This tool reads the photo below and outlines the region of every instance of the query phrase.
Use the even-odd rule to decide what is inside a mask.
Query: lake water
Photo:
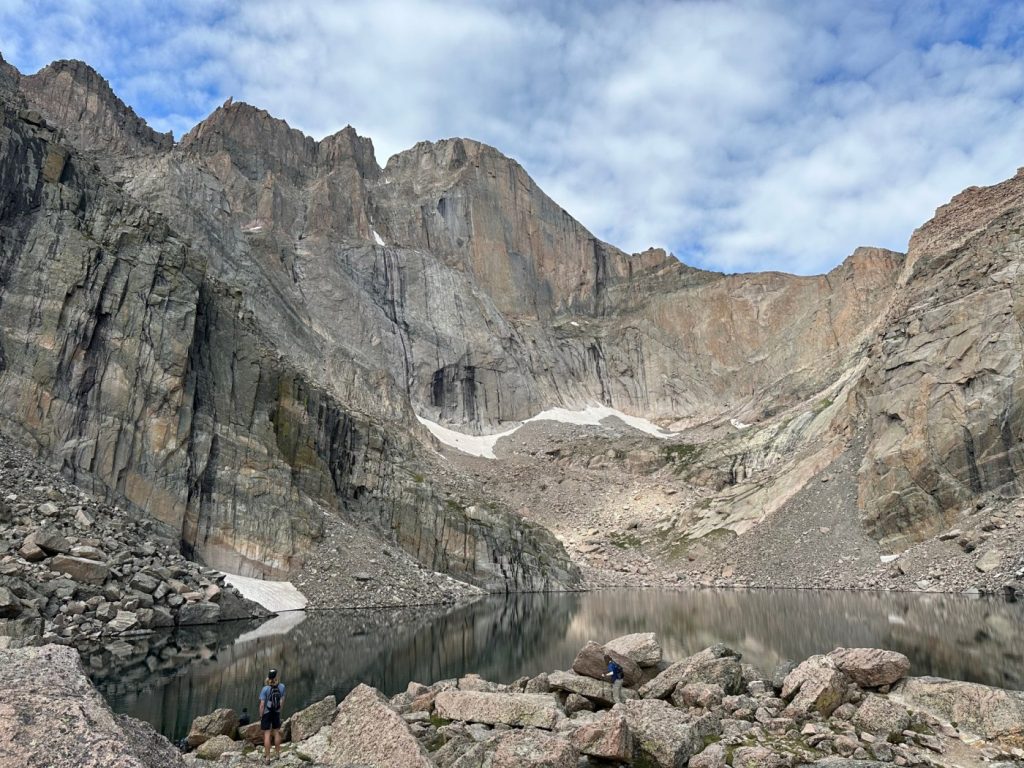
[[[146,720],[171,739],[184,736],[193,717],[224,706],[256,712],[256,696],[267,668],[277,667],[287,688],[288,713],[333,693],[340,698],[362,681],[390,695],[404,690],[411,680],[428,683],[473,672],[498,683],[570,666],[578,649],[591,639],[601,642],[629,632],[656,631],[668,660],[678,659],[720,641],[743,653],[743,660],[769,673],[780,660],[805,658],[840,646],[886,648],[901,651],[911,659],[913,675],[932,675],[1024,690],[1024,604],[944,595],[802,591],[627,591],[493,597],[454,609],[423,608],[382,611],[337,611],[284,614],[263,625],[227,624],[144,638],[116,647],[117,655],[101,649],[81,649],[94,679],[116,710]]]

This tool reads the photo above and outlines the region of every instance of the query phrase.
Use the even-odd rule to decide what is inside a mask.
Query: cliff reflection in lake
[[[92,662],[95,679],[116,710],[142,718],[173,739],[185,734],[193,717],[221,706],[255,709],[255,695],[268,667],[278,667],[289,690],[288,710],[294,711],[333,692],[340,698],[362,681],[391,694],[404,690],[409,681],[431,682],[472,672],[505,683],[523,675],[568,668],[577,650],[589,639],[603,641],[628,632],[653,631],[659,635],[668,659],[677,659],[720,641],[742,652],[745,661],[769,672],[780,659],[801,659],[840,646],[869,646],[896,649],[911,657],[913,675],[932,675],[1024,690],[1024,605],[940,595],[778,591],[704,591],[688,592],[625,591],[496,597],[456,609],[417,608],[382,611],[338,611],[283,615],[257,628],[229,628],[143,639],[132,655]]]

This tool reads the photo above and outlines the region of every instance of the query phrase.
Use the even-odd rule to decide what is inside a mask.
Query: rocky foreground
[[[842,649],[781,666],[768,675],[744,663],[733,650],[718,644],[672,664],[664,661],[656,636],[648,633],[619,637],[602,646],[592,641],[582,648],[569,671],[556,671],[502,685],[472,675],[427,685],[415,683],[389,700],[369,686],[359,685],[339,704],[331,696],[288,717],[280,765],[418,768],[581,768],[618,765],[666,768],[780,768],[805,765],[839,768],[881,768],[885,766],[1009,766],[1024,763],[1024,693],[929,677],[909,677],[910,661],[900,653],[875,649]],[[187,739],[191,753],[182,755],[147,725],[112,713],[86,678],[74,651],[58,646],[0,651],[8,692],[0,704],[0,764],[52,766],[244,766],[262,761],[258,724],[239,728],[236,712],[224,708],[195,720]],[[617,659],[625,671],[624,703],[614,703],[611,685],[601,680],[605,652]]]

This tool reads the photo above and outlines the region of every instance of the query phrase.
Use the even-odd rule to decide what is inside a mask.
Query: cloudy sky
[[[349,124],[374,140],[379,162],[421,140],[461,136],[483,140],[520,161],[548,193],[599,236],[630,251],[663,246],[688,263],[728,271],[771,269],[806,274],[828,270],[860,244],[904,249],[912,230],[958,190],[1010,177],[1024,161],[1024,5],[1014,2],[737,1],[595,0],[584,2],[480,0],[226,1],[3,0],[0,4],[0,53],[24,72],[33,72],[55,58],[84,58],[110,80],[116,92],[155,127],[179,136],[230,96],[260,106],[319,139]]]

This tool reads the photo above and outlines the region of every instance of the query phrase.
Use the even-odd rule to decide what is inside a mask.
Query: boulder
[[[333,721],[337,707],[337,701],[333,694],[295,713],[291,717],[291,741],[296,742],[302,741],[312,736],[325,726]]]
[[[891,736],[900,734],[910,726],[910,717],[905,707],[884,696],[876,695],[868,695],[862,703],[852,719],[853,725],[860,731],[864,731],[880,737],[884,740]]]
[[[590,700],[583,696],[575,693],[569,693],[565,700],[564,707],[565,713],[570,716],[576,712],[587,711],[594,711],[595,707],[594,703]]]
[[[734,695],[743,691],[742,670],[739,654],[723,645],[718,644],[671,665],[639,689],[641,698],[668,698],[678,683],[707,683],[720,685],[726,694]]]
[[[681,708],[698,707],[707,709],[721,705],[724,697],[724,692],[721,686],[716,684],[700,683],[678,684],[670,697],[673,705]]]
[[[598,703],[609,705],[615,703],[613,697],[613,685],[609,682],[602,682],[589,677],[578,675],[571,672],[557,671],[548,674],[548,683],[552,688],[578,694]],[[623,687],[622,693],[624,699],[637,698],[636,692]]]
[[[129,611],[118,610],[114,618],[109,621],[106,626],[106,630],[112,633],[117,634],[125,632],[134,629],[138,628],[138,618],[135,612]]]
[[[629,658],[642,668],[653,667],[657,666],[662,660],[662,648],[656,637],[655,633],[635,633],[618,637],[605,644],[605,649]]]
[[[571,666],[572,671],[577,674],[599,680],[603,680],[607,669],[604,659],[604,650],[601,645],[593,641],[588,641],[585,645],[577,654]]]
[[[44,551],[47,555],[51,556],[59,554],[67,554],[70,550],[72,545],[68,539],[55,530],[48,528],[38,529],[27,537],[25,543],[30,542]]]
[[[205,602],[191,602],[184,605],[178,610],[177,622],[179,626],[210,624],[217,623],[221,617],[221,607],[217,604]]]
[[[218,760],[224,752],[232,750],[239,746],[233,739],[225,735],[220,735],[210,738],[199,745],[195,752],[196,756],[201,759],[208,760]]]
[[[711,743],[701,752],[690,759],[688,768],[727,768],[727,752],[725,747],[720,743]]]
[[[375,689],[360,683],[338,707],[332,723],[320,729],[316,735],[302,743],[301,753],[318,762],[338,766],[357,765],[363,768],[431,768],[432,764],[425,751],[400,716],[389,707],[386,699]]]
[[[827,717],[841,705],[848,689],[848,680],[836,667],[834,662],[829,656],[816,655],[803,662],[785,678],[781,696],[791,702],[785,711],[786,716],[797,717],[815,711]]]
[[[71,647],[47,645],[39,647],[0,650],[0,667],[4,672],[5,687],[0,707],[0,765],[35,768],[185,768],[185,762],[176,749],[147,724],[123,715],[115,715],[85,674],[78,651]]]
[[[186,741],[190,747],[194,748],[217,736],[224,736],[233,738],[237,732],[239,719],[237,714],[233,709],[225,708],[219,708],[212,713],[195,718],[192,723]]]
[[[106,558],[104,552],[96,547],[84,545],[80,545],[71,547],[70,554],[76,557],[98,561],[102,561]]]
[[[156,589],[159,584],[159,580],[144,572],[139,572],[133,576],[129,584],[131,589],[148,594],[152,594]]]
[[[57,555],[49,562],[52,569],[66,574],[79,583],[99,585],[105,581],[109,574],[109,568],[104,564],[94,560],[66,555]]]
[[[827,655],[835,662],[835,666],[852,681],[863,688],[875,688],[892,684],[906,676],[910,668],[910,661],[905,655],[893,651],[870,648],[838,648]]]
[[[502,724],[517,727],[529,726],[553,729],[564,716],[554,697],[547,694],[497,693],[451,690],[439,692],[435,698],[435,710],[439,717],[451,720],[482,723],[493,725]],[[606,684],[609,689],[609,697],[611,685]]]
[[[790,763],[787,758],[765,747],[753,746],[737,747],[733,754],[732,761],[733,768],[789,768]]]
[[[566,738],[535,729],[527,729],[519,731],[508,731],[500,733],[481,745],[489,756],[485,759],[488,768],[576,768],[579,756],[579,752]]]
[[[255,745],[259,745],[263,743],[263,734],[259,720],[238,728],[238,738],[243,741]]]
[[[40,562],[46,558],[46,553],[32,541],[27,540],[19,550],[19,555],[26,560],[30,562]]]
[[[990,549],[979,558],[975,564],[976,569],[983,573],[988,573],[998,568],[1002,560],[1003,554],[999,549]]]
[[[659,768],[684,768],[691,757],[704,749],[704,726],[687,713],[672,707],[668,702],[653,699],[628,701],[624,706],[625,721],[633,739],[635,756]]]
[[[921,710],[946,722],[955,722],[960,729],[1014,747],[1024,747],[1024,692],[1006,690],[973,683],[953,681],[931,677],[906,678],[894,687],[891,696],[913,710]]]
[[[22,610],[22,604],[19,598],[15,594],[5,587],[0,587],[0,618],[8,619],[18,616]]]
[[[618,710],[605,713],[600,719],[585,724],[576,729],[570,736],[570,741],[580,753],[610,761],[628,762],[632,759],[633,751],[632,738],[624,715]]]

